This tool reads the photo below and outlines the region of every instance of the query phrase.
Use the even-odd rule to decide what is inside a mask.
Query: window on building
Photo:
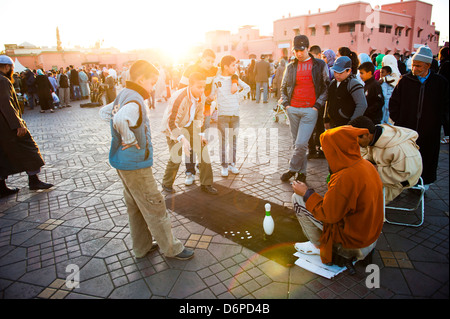
[[[339,27],[339,33],[352,32],[356,31],[355,30],[355,23],[348,23],[344,24],[340,24]]]
[[[221,52],[221,46],[218,46],[216,51],[219,53]]]
[[[299,28],[295,28],[294,30],[293,28],[294,34],[295,36],[300,34],[300,29]]]
[[[224,52],[228,51],[228,45],[224,45]]]
[[[405,35],[407,37],[408,37],[411,29],[409,27],[407,30],[406,28]]]
[[[316,29],[317,28],[314,27],[310,28],[311,32],[311,36],[315,36],[316,34]]]
[[[421,35],[422,29],[419,29],[417,35],[417,37],[420,37]]]
[[[392,29],[392,26],[388,25],[386,25],[380,24],[379,28],[379,32],[382,33],[391,33]]]
[[[288,35],[287,34],[287,31],[285,29],[284,31],[284,36]]]
[[[324,26],[324,34],[326,35],[330,34],[330,26],[328,25],[326,26]]]
[[[361,24],[360,31],[363,32],[364,32],[365,23],[363,21]]]
[[[395,30],[395,35],[397,36],[401,36],[402,34],[402,28],[401,27],[397,27]]]

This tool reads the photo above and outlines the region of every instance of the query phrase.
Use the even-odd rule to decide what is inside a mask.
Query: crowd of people
[[[308,37],[300,34],[293,39],[292,58],[284,57],[274,64],[264,56],[244,67],[231,55],[223,56],[219,64],[215,66],[216,54],[207,48],[198,60],[177,75],[167,67],[158,67],[144,60],[137,60],[119,76],[111,69],[75,69],[71,66],[47,75],[41,70],[24,72],[16,89],[25,95],[31,109],[37,96],[42,112],[52,108],[52,93],[58,92],[60,107],[69,107],[68,101],[89,98],[95,90],[105,92],[106,105],[100,109],[100,117],[110,123],[112,138],[109,161],[123,183],[134,253],[139,258],[158,248],[167,256],[183,260],[192,258],[195,252],[187,248],[173,235],[164,201],[152,171],[154,152],[164,152],[153,148],[148,111],[159,97],[168,101],[162,121],[162,125],[170,155],[161,184],[164,192],[175,193],[173,186],[184,154],[186,174],[185,185],[192,185],[199,170],[201,190],[208,195],[217,195],[208,148],[208,132],[213,109],[217,114],[217,127],[221,135],[221,176],[240,173],[236,161],[241,101],[246,98],[267,104],[272,93],[277,104],[285,110],[289,120],[293,150],[288,169],[280,176],[283,182],[292,181],[294,211],[309,242],[295,244],[295,248],[303,254],[320,254],[324,263],[347,264],[356,258],[361,260],[370,257],[382,229],[384,204],[394,199],[405,189],[415,186],[421,177],[427,189],[436,179],[440,143],[448,143],[449,57],[448,47],[441,50],[437,62],[428,46],[421,46],[406,62],[397,54],[392,55],[355,53],[345,46],[333,51],[310,45]],[[0,108],[14,110],[15,125],[8,123],[9,130],[14,132],[26,127],[17,104],[13,99],[12,80],[13,63],[6,59],[0,61],[1,83],[11,100],[2,100]],[[323,197],[307,187],[307,160],[321,157],[327,159],[329,171],[327,191]],[[4,182],[7,176],[18,171],[5,169],[1,171],[2,194],[10,194]],[[2,168],[10,166],[9,157],[2,154]],[[116,95],[115,87],[118,83],[124,88]],[[442,125],[447,139],[440,139]],[[35,167],[23,166],[22,171],[31,171]],[[12,141],[2,141],[2,150]]]

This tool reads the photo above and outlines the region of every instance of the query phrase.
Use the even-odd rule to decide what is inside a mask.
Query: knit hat
[[[14,62],[13,61],[9,56],[5,55],[0,55],[0,64],[7,64],[14,65]]]
[[[421,61],[425,63],[431,64],[433,59],[433,54],[430,48],[426,46],[421,46],[413,57],[412,60],[415,61]]]

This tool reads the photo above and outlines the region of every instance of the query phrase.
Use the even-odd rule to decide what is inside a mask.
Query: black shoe
[[[29,177],[29,189],[32,190],[48,189],[52,187],[54,185],[40,181],[37,175],[32,175],[30,176]]]
[[[194,251],[186,248],[184,248],[184,250],[182,252],[175,256],[169,258],[174,258],[180,260],[186,260],[191,259],[194,255]]]
[[[207,193],[211,195],[217,195],[218,193],[217,189],[216,189],[210,185],[201,185],[201,189],[202,191]]]
[[[297,181],[304,183],[306,182],[306,175],[302,173],[298,173],[295,179]]]
[[[55,185],[48,183],[47,183],[40,181],[39,181],[35,183],[30,183],[29,185],[29,189],[32,190],[48,189]]]
[[[311,151],[309,151],[307,157],[308,161],[310,159],[312,159],[318,158],[318,152],[313,150]]]
[[[281,181],[286,182],[290,180],[294,175],[295,177],[296,172],[289,171],[285,173],[280,177]]]
[[[163,183],[162,185],[162,189],[166,192],[171,193],[175,193],[175,190],[171,187],[165,186]]]
[[[0,192],[0,198],[6,197],[17,193],[18,191],[19,193],[19,189],[17,188],[9,189],[11,188],[6,187],[6,183],[5,185],[2,185]]]

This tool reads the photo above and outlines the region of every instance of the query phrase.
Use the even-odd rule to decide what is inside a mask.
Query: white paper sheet
[[[300,258],[294,263],[302,268],[326,278],[330,279],[334,277],[348,268],[344,267],[340,267],[336,265],[329,266],[322,263],[319,255],[308,255],[297,252],[293,255]]]

